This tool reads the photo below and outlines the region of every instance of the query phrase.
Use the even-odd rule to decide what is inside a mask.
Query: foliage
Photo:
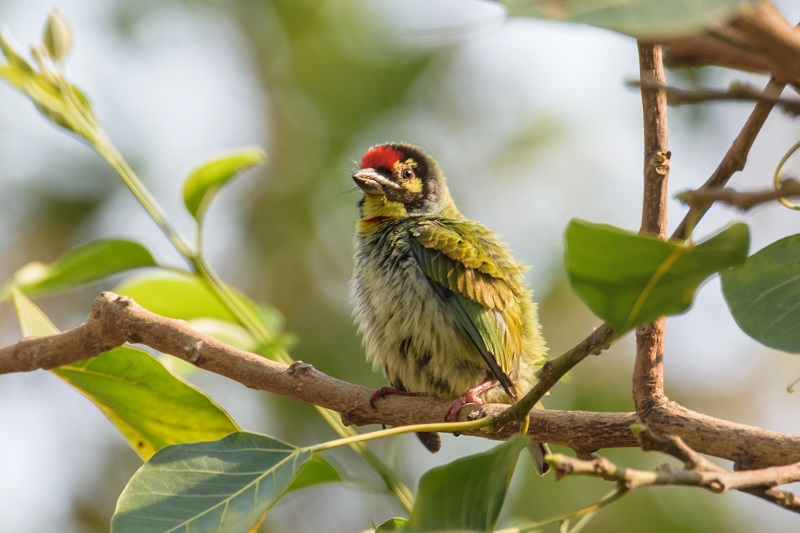
[[[243,432],[232,418],[205,394],[179,377],[165,355],[155,357],[137,348],[121,346],[94,358],[60,368],[53,372],[92,400],[119,430],[145,462],[120,497],[112,525],[114,531],[163,531],[177,529],[247,531],[257,526],[275,502],[289,492],[321,483],[343,483],[345,478],[321,452],[345,444],[334,441],[323,446],[296,447],[269,436]],[[217,156],[198,166],[184,181],[183,203],[197,225],[197,243],[193,247],[176,229],[98,125],[89,99],[65,77],[60,67],[72,47],[72,32],[66,20],[55,12],[48,21],[42,45],[34,50],[35,67],[16,51],[6,36],[0,37],[0,47],[8,62],[0,66],[0,78],[27,96],[48,120],[82,138],[109,163],[189,266],[183,270],[161,264],[146,245],[123,239],[99,239],[75,248],[49,264],[37,262],[22,266],[0,291],[0,300],[13,299],[24,335],[46,335],[58,331],[28,297],[64,291],[120,273],[127,277],[116,289],[157,314],[184,320],[227,343],[279,361],[288,361],[292,337],[284,331],[280,313],[269,305],[253,301],[240,290],[220,280],[203,255],[202,226],[208,205],[221,188],[242,172],[267,160],[262,149],[249,147]],[[785,238],[746,259],[750,233],[745,223],[734,224],[699,244],[663,241],[605,225],[573,220],[566,232],[566,269],[574,291],[598,317],[608,321],[620,335],[659,316],[687,312],[701,283],[721,271],[724,294],[737,322],[745,332],[769,346],[800,353],[797,333],[800,251],[798,234]],[[491,449],[430,470],[421,477],[416,503],[409,506],[409,519],[394,518],[378,526],[377,531],[486,531],[496,527],[518,457],[527,440],[518,436]],[[728,17],[740,10],[742,2],[727,0],[705,3],[684,2],[665,13],[657,0],[639,0],[630,11],[606,2],[573,2],[581,10],[556,16],[542,11],[543,4],[507,1],[513,13],[586,23],[638,36],[695,33],[723,14]],[[357,452],[385,479],[394,480],[383,488],[403,502],[405,486],[384,466],[358,447]],[[326,417],[337,432],[353,437],[348,431]]]

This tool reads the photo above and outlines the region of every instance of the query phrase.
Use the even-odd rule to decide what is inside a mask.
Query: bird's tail
[[[416,435],[420,442],[432,453],[438,452],[441,448],[441,438],[438,433],[434,432],[417,432]]]

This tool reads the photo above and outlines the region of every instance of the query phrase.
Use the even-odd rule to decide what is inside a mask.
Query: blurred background
[[[55,6],[71,21],[77,37],[66,73],[89,95],[101,124],[185,234],[194,228],[179,199],[183,177],[191,167],[214,153],[249,144],[265,146],[270,161],[226,188],[209,211],[205,238],[207,253],[223,278],[280,310],[297,342],[291,354],[334,376],[375,388],[385,383],[366,363],[350,314],[347,285],[352,264],[352,232],[358,213],[350,175],[365,148],[384,141],[404,140],[420,144],[439,160],[461,211],[502,233],[526,264],[552,354],[558,355],[582,339],[600,322],[570,293],[562,268],[562,231],[573,216],[638,230],[641,192],[641,108],[638,92],[623,85],[638,74],[635,41],[601,29],[535,20],[507,19],[497,5],[476,0],[318,2],[310,0],[239,1],[0,0],[0,21],[25,48],[39,41],[46,15]],[[83,397],[46,372],[0,376],[0,524],[4,531],[106,532],[117,496],[141,462],[107,420]],[[179,258],[107,166],[81,143],[50,126],[24,97],[0,84],[0,281],[31,260],[51,261],[71,247],[103,236],[124,236],[145,242],[163,263],[182,266]],[[799,433],[799,396],[785,390],[800,374],[796,357],[767,349],[744,335],[731,319],[715,279],[703,286],[691,311],[668,322],[666,378],[668,396],[697,411],[783,432]],[[743,494],[715,496],[695,489],[637,490],[595,516],[586,531],[786,531],[797,524],[795,515]],[[357,532],[403,512],[393,499],[378,491],[342,484],[313,488],[280,501],[261,530]],[[750,112],[750,104],[729,103],[670,109],[671,193],[699,186],[713,170]],[[206,373],[191,377],[245,427],[303,446],[334,437],[309,406],[255,391]],[[629,335],[600,357],[586,360],[545,399],[548,408],[630,411],[633,338]],[[591,503],[613,487],[593,479],[532,478],[527,459],[522,460],[500,523],[520,516],[541,519]],[[480,439],[445,437],[443,452],[433,456],[411,437],[371,444],[413,488],[425,470],[492,445]],[[769,187],[776,162],[800,135],[799,123],[774,111],[754,147],[746,169],[731,182],[740,189]],[[796,213],[768,206],[746,216],[716,208],[701,223],[695,235],[704,237],[733,220],[745,218],[751,227],[754,251],[800,228]],[[36,300],[61,329],[83,321],[94,297],[121,277],[63,295]],[[766,78],[711,67],[689,72],[667,72],[671,84],[701,83],[723,88],[736,79],[764,85]],[[607,450],[608,457],[628,466],[650,468],[666,459],[634,450]],[[0,345],[16,341],[20,335],[11,304],[0,304]],[[347,450],[334,454],[351,476],[377,481]],[[800,21],[800,3],[776,2],[790,21]],[[684,208],[672,200],[671,228],[679,222]],[[800,174],[797,157],[789,172]]]

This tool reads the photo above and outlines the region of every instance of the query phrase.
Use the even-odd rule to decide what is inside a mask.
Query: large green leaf
[[[266,160],[266,154],[260,147],[248,147],[220,155],[202,164],[190,172],[184,183],[183,194],[185,206],[192,216],[200,223],[209,204],[218,190],[232,179],[254,165],[261,164]]]
[[[191,275],[166,274],[162,272],[151,272],[132,277],[127,280],[114,289],[117,293],[131,297],[141,306],[159,315],[188,321],[193,324],[200,319],[212,319],[238,324],[236,317],[199,276]],[[249,332],[240,328],[223,331],[219,328],[202,329],[204,325],[212,325],[208,322],[199,322],[201,330],[225,342],[234,341],[234,345],[272,359],[276,351],[287,348],[293,340],[291,336],[281,331],[283,323],[282,315],[273,307],[257,304],[235,288],[230,288],[233,296],[253,321],[261,325],[266,342],[261,343]]]
[[[464,457],[446,465],[432,469],[422,476],[415,505],[405,531],[445,531],[450,530],[473,531],[494,531],[520,451],[526,447],[530,439],[520,434],[486,452]]]
[[[800,233],[777,241],[748,258],[743,265],[721,273],[723,292],[734,319],[744,332],[760,342],[770,347],[789,352],[800,353]]]
[[[165,446],[178,443],[214,440],[240,429],[227,413],[203,393],[168,372],[153,356],[139,349],[123,346],[106,352],[99,356],[63,366],[51,371],[87,396],[104,413],[126,438],[139,455],[146,459]],[[41,311],[30,300],[17,290],[13,290],[13,298],[23,334],[27,336],[43,336],[58,333],[57,329]]]
[[[121,495],[111,525],[112,533],[138,533],[180,531],[212,531],[245,532],[253,528],[273,503],[290,485],[302,468],[313,456],[307,449],[297,448],[267,436],[243,432],[237,432],[217,441],[170,446],[156,453],[133,477]]]
[[[18,270],[13,277],[0,292],[0,302],[9,298],[9,290],[12,285],[30,296],[73,287],[109,276],[113,274],[137,268],[156,266],[156,262],[149,250],[138,242],[122,239],[105,239],[91,242],[68,251],[55,261],[49,264],[38,262],[29,263]]]
[[[234,315],[198,275],[153,272],[134,276],[128,279],[114,289],[117,293],[132,297],[138,304],[155,313],[167,317],[188,320],[203,318],[217,319],[237,323]],[[274,307],[256,304],[235,288],[231,288],[234,295],[264,326],[271,333],[277,332],[283,326],[283,318]]]
[[[697,34],[705,30],[721,25],[735,17],[749,1],[742,0],[538,0],[499,0],[508,7],[510,15],[539,18],[586,24],[609,29],[643,39],[671,38]]]
[[[749,230],[745,224],[736,223],[701,244],[692,245],[660,240],[651,236],[640,235],[606,225],[572,220],[567,228],[565,260],[569,280],[574,290],[596,315],[609,322],[619,335],[663,315],[674,315],[684,312],[691,306],[698,286],[707,278],[716,272],[740,264],[745,260],[749,244]]]

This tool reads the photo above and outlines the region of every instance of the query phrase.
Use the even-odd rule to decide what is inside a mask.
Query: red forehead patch
[[[385,168],[391,170],[398,161],[402,158],[403,154],[389,145],[380,145],[370,149],[363,155],[360,166],[361,169],[368,168]]]

